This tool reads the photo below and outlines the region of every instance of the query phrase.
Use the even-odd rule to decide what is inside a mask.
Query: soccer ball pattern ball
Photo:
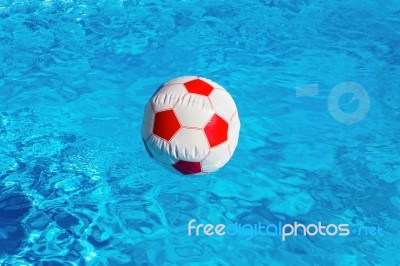
[[[236,106],[231,96],[223,87],[212,81],[204,78],[193,76],[186,76],[171,80],[160,87],[146,105],[142,129],[142,137],[149,155],[168,168],[183,174],[192,174],[209,173],[217,170],[226,164],[233,154],[238,142],[240,123]]]

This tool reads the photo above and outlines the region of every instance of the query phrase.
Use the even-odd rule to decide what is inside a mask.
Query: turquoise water
[[[224,1],[51,1],[0,1],[0,264],[9,265],[329,265],[400,265],[400,229],[400,89],[400,3],[396,1],[289,1],[273,0],[232,2]],[[219,172],[208,176],[184,177],[166,172],[147,156],[139,134],[144,105],[161,83],[181,75],[199,75],[215,80],[231,92],[237,104],[242,125],[238,148],[230,162]],[[384,234],[366,235],[353,233],[346,237],[298,236],[282,240],[278,237],[257,236],[251,239],[240,236],[187,236],[188,222],[194,218],[203,223],[318,223],[349,223],[351,228],[380,225]],[[368,92],[370,103],[367,114],[352,124],[337,121],[329,111],[327,103],[334,87],[344,82],[356,82]],[[340,98],[341,109],[352,114],[364,101],[347,94]]]

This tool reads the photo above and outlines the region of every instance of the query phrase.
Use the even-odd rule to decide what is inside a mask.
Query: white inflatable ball
[[[212,81],[204,78],[193,76],[186,76],[171,80],[160,87],[146,105],[142,127],[142,137],[149,155],[165,166],[184,175],[214,172],[226,164],[232,156],[238,143],[240,124],[237,108],[231,96],[223,87]]]

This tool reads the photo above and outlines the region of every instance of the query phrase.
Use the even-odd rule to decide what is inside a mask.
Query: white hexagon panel
[[[153,97],[152,96],[151,102],[153,109],[156,112],[164,110],[171,109],[175,106],[179,99],[182,99],[187,93],[187,91],[185,87],[181,84],[174,84],[172,85],[165,85],[159,89]]]

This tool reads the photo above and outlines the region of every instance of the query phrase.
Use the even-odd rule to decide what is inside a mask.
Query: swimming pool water
[[[46,0],[42,1],[0,0],[0,263],[7,265],[358,265],[400,265],[400,195],[400,67],[400,3],[396,1],[320,1],[316,0],[204,1],[156,1],[122,0],[100,1]],[[148,157],[141,141],[140,130],[144,104],[161,83],[182,75],[199,75],[215,80],[229,91],[237,103],[242,125],[239,145],[231,161],[219,172],[207,176],[183,177],[166,172]],[[348,223],[352,226],[382,226],[383,235],[350,235],[346,237],[298,236],[283,241],[279,238],[258,236],[248,240],[240,236],[222,237],[188,237],[187,223],[194,218],[203,223],[270,223],[298,221],[304,223]],[[328,111],[327,103],[331,89],[343,82],[357,82],[369,93],[370,103],[369,113],[358,123],[344,124],[335,120]],[[360,103],[345,95],[339,101],[346,113],[354,111]],[[312,96],[296,95],[300,88],[313,91]]]

